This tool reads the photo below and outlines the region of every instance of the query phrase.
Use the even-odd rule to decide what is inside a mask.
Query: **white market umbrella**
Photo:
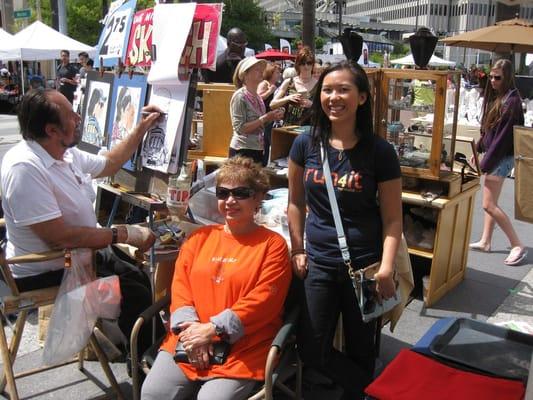
[[[430,66],[438,67],[451,66],[456,66],[456,62],[445,60],[434,55],[432,55],[430,60],[428,64]],[[410,54],[404,57],[390,61],[390,64],[403,65],[409,65],[413,66],[416,65],[412,54]]]

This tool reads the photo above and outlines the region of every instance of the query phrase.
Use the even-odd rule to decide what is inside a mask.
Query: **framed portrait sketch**
[[[109,115],[107,127],[107,132],[109,132],[108,148],[111,149],[131,134],[141,117],[141,112],[145,102],[147,87],[146,75],[140,74],[135,74],[130,77],[128,74],[122,74],[121,77],[115,77],[111,100],[111,109]],[[136,168],[137,151],[122,167],[133,172]]]
[[[105,73],[101,78],[98,72],[94,71],[87,72],[86,90],[82,112],[82,138],[79,147],[83,150],[93,153],[97,153],[102,148],[107,147],[107,131],[106,129],[111,103],[110,99],[113,92],[113,86],[114,74],[110,73]]]

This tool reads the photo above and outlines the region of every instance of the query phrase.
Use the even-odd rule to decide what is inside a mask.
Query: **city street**
[[[16,115],[8,115],[0,114],[0,163],[3,158],[4,154],[15,144],[22,139],[22,136],[20,135],[18,122]]]
[[[465,280],[447,294],[431,308],[426,308],[420,296],[411,301],[393,333],[385,326],[382,336],[379,369],[384,368],[398,353],[401,349],[412,347],[438,318],[451,317],[463,317],[492,322],[501,322],[516,320],[527,322],[533,326],[533,272],[530,267],[533,260],[532,225],[514,220],[514,180],[506,179],[499,203],[511,218],[519,236],[528,248],[530,253],[524,265],[514,267],[504,266],[503,261],[509,251],[507,242],[504,235],[500,229],[496,229],[491,253],[485,253],[470,251]],[[72,364],[56,370],[49,371],[37,377],[28,377],[18,380],[19,392],[22,398],[43,399],[96,399],[109,392],[108,384],[97,362],[85,362],[86,369],[85,373],[81,372]],[[31,313],[19,352],[18,366],[22,368],[34,367],[40,364],[42,351],[37,343],[38,322],[36,313]],[[21,139],[15,116],[0,115],[0,159],[8,148]],[[474,211],[474,220],[472,228],[472,240],[478,239],[482,231],[483,212],[481,205],[481,192],[477,193]],[[120,385],[128,397],[131,393],[131,380],[126,373],[125,363],[113,363],[112,368]]]

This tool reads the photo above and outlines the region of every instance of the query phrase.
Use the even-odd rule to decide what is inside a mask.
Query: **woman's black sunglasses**
[[[227,200],[230,195],[234,198],[238,200],[242,200],[247,199],[254,195],[255,191],[251,188],[247,187],[238,187],[230,189],[228,188],[217,186],[216,189],[216,198],[222,200]]]

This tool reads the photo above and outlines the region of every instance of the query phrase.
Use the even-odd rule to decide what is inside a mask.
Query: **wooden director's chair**
[[[44,366],[20,373],[15,375],[13,369],[25,325],[29,311],[44,306],[50,305],[54,303],[59,287],[53,287],[23,292],[19,292],[8,264],[28,263],[53,260],[64,257],[64,251],[52,251],[44,253],[32,254],[5,259],[4,251],[0,248],[0,267],[5,282],[12,293],[0,298],[0,349],[3,366],[3,370],[0,379],[0,392],[4,391],[6,383],[11,400],[19,400],[15,379],[32,375],[78,361],[78,369],[83,372],[83,358],[81,352],[77,359],[52,366]],[[123,394],[109,365],[107,357],[98,342],[93,331],[89,339],[91,345],[99,361],[104,372],[118,399],[124,399]],[[7,315],[17,313],[13,335],[8,346],[5,330],[6,326]]]

